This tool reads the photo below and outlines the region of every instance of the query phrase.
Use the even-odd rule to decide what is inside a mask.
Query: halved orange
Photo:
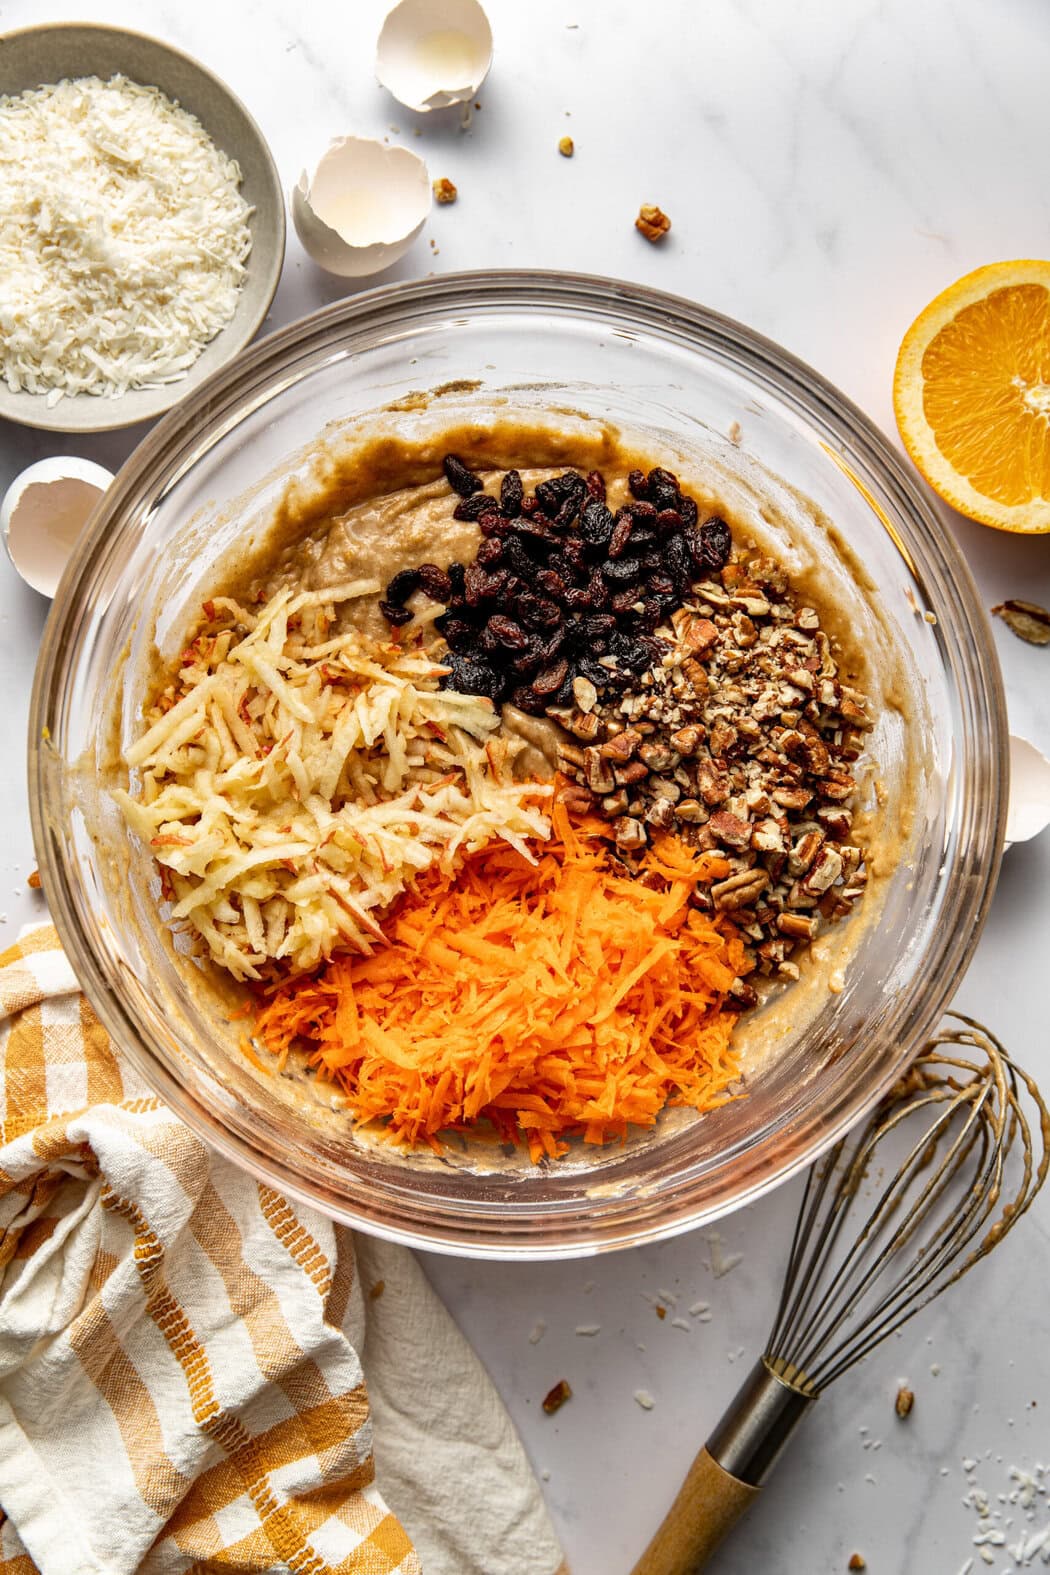
[[[1050,260],[1019,260],[991,264],[962,277],[934,299],[907,330],[897,358],[893,394],[896,419],[909,456],[940,496],[968,517],[1004,530],[1032,533],[1050,532]]]

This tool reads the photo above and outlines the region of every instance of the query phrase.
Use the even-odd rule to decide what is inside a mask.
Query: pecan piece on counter
[[[662,240],[671,227],[671,220],[657,205],[643,204],[635,221],[635,227],[651,242],[655,243]]]

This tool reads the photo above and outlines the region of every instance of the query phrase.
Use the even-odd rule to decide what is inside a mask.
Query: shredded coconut
[[[120,395],[132,388],[155,387],[178,380],[234,314],[251,243],[247,220],[252,210],[239,191],[241,169],[215,146],[196,118],[159,91],[117,75],[105,82],[96,77],[64,81],[0,99],[0,331],[3,377],[10,391],[44,394],[50,408],[66,394]]]

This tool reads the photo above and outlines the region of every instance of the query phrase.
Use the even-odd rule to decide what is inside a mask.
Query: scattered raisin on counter
[[[456,202],[458,195],[458,189],[451,180],[446,177],[442,177],[431,183],[435,199],[438,204],[446,205]]]
[[[542,1401],[542,1409],[548,1415],[553,1414],[559,1410],[563,1404],[572,1397],[572,1389],[566,1380],[562,1379],[552,1387]]]

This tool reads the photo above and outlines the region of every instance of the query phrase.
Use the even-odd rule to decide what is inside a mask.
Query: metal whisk
[[[1029,1208],[1050,1167],[1050,1113],[1033,1079],[1014,1063],[996,1039],[972,1019],[952,1013],[956,1025],[938,1033],[863,1126],[841,1142],[809,1173],[796,1225],[783,1290],[767,1348],[692,1466],[676,1500],[632,1575],[689,1575],[702,1568],[757,1493],[793,1430],[823,1390],[989,1253]]]

